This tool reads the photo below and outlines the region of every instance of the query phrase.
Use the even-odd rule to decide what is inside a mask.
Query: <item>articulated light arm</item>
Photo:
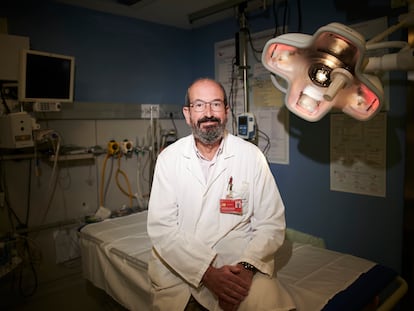
[[[405,41],[381,41],[387,38],[387,36],[400,29],[414,26],[414,11],[410,11],[410,12],[399,17],[399,21],[397,24],[390,27],[386,30],[366,42],[366,49],[369,51],[379,49],[390,48],[399,49],[399,52],[387,54],[380,56],[370,57],[367,64],[364,69],[364,72],[377,73],[379,72],[396,70],[409,71],[414,70],[414,49]]]

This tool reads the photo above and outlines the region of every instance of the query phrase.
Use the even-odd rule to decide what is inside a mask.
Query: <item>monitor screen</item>
[[[25,49],[21,51],[19,67],[20,65],[20,69],[18,85],[18,101],[25,102],[56,103],[73,102],[74,84],[74,70],[75,62],[74,57],[32,50]]]

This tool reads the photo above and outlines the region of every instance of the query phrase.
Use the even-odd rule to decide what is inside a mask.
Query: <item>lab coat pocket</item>
[[[232,195],[234,199],[241,199],[242,201],[242,215],[244,215],[247,213],[249,205],[249,183],[244,181],[240,184],[235,184],[233,188]]]

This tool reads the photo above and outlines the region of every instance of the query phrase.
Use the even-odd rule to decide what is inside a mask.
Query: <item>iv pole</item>
[[[242,70],[243,85],[244,105],[244,112],[249,112],[249,103],[248,80],[248,70],[247,57],[248,59],[247,52],[247,40],[248,30],[246,24],[246,17],[244,12],[245,4],[242,4],[238,6],[239,12],[239,21],[240,27],[238,48],[239,52],[238,58],[240,59],[239,70]]]
[[[248,112],[249,110],[248,78],[247,51],[248,34],[248,30],[246,25],[246,21],[245,10],[247,6],[248,0],[227,0],[222,3],[208,7],[202,10],[189,14],[189,21],[191,24],[195,21],[230,8],[234,8],[237,6],[238,9],[240,30],[237,37],[239,42],[237,43],[238,55],[235,56],[239,59],[240,63],[238,64],[239,68],[242,72],[243,81],[244,97],[244,112]]]
[[[238,122],[241,122],[241,129],[239,123],[238,127],[238,135],[248,140],[257,145],[258,144],[257,127],[253,114],[248,111],[250,111],[249,102],[248,70],[249,69],[248,62],[248,53],[247,51],[249,39],[249,31],[247,27],[247,23],[245,14],[245,10],[247,2],[239,5],[238,8],[238,13],[240,30],[237,37],[236,50],[236,60],[238,56],[238,64],[239,74],[241,70],[243,81],[243,92],[244,98],[243,113],[238,116]]]

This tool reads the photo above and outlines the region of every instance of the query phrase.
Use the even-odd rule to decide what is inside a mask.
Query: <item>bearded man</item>
[[[154,173],[148,212],[148,233],[153,245],[148,270],[152,285],[153,310],[179,311],[186,310],[239,310],[252,311],[291,310],[295,308],[290,296],[277,279],[274,270],[274,254],[283,243],[285,235],[285,208],[275,181],[265,157],[257,146],[227,132],[226,127],[229,111],[225,90],[221,84],[211,79],[201,78],[192,83],[187,91],[183,112],[186,122],[192,128],[192,134],[180,139],[163,150],[158,157]]]

